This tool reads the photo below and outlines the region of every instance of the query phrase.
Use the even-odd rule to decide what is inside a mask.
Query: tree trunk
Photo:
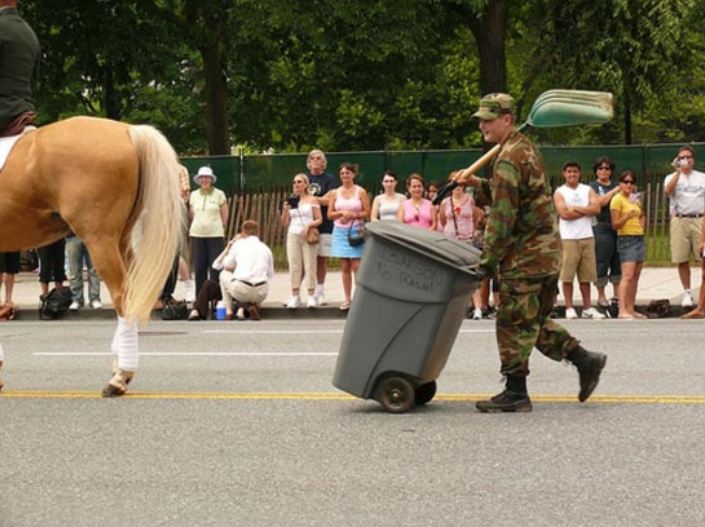
[[[199,48],[203,61],[205,78],[207,134],[208,146],[210,155],[230,155],[230,146],[228,122],[228,111],[227,106],[228,98],[224,62],[224,58],[217,42],[213,42]]]
[[[479,17],[473,13],[466,17],[469,27],[475,38],[477,44],[480,62],[480,89],[482,95],[495,92],[506,92],[508,87],[506,68],[506,55],[505,44],[507,20],[507,8],[505,0],[490,0],[485,7]]]
[[[106,117],[110,119],[119,120],[121,119],[122,108],[117,94],[115,88],[115,77],[113,68],[111,64],[107,64],[105,68],[104,89],[104,102]]]
[[[632,144],[632,124],[631,101],[631,95],[628,87],[624,86],[623,90],[624,108],[624,122],[625,144]]]

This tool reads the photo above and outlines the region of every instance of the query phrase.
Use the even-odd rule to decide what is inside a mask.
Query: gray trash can
[[[435,394],[437,378],[444,367],[465,315],[470,294],[479,286],[482,275],[478,268],[480,251],[446,237],[441,234],[391,221],[368,223],[365,234],[365,250],[357,276],[355,297],[348,315],[333,380],[334,387],[365,399],[372,398],[380,402],[385,410],[396,413],[406,412],[416,404],[426,404]]]

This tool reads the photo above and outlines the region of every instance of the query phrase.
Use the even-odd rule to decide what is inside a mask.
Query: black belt
[[[703,216],[703,214],[676,214],[675,216],[679,218],[702,218]]]
[[[239,279],[235,280],[238,281],[247,285],[251,287],[257,287],[263,285],[267,283],[266,281],[262,281],[254,284],[244,280]]]

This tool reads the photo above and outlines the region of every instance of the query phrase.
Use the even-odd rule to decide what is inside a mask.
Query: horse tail
[[[163,288],[182,240],[185,210],[180,194],[178,179],[179,168],[177,155],[165,137],[153,127],[144,125],[131,125],[128,131],[138,155],[140,182],[136,207],[137,220],[133,234],[133,254],[128,265],[124,302],[124,318],[142,323],[148,320],[155,302]]]

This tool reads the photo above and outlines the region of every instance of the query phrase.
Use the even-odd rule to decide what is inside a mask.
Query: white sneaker
[[[185,301],[192,304],[195,300],[196,296],[195,288],[195,284],[194,280],[190,279],[184,282],[185,290]]]
[[[76,301],[72,301],[72,302],[69,307],[69,310],[72,311],[77,311],[80,309],[81,305]]]
[[[244,308],[243,307],[239,307],[235,315],[238,320],[245,320]]]
[[[694,304],[692,294],[689,290],[685,290],[683,294],[681,306],[684,307],[692,307]]]
[[[567,308],[565,312],[565,318],[568,319],[577,319],[578,317],[576,312],[574,308],[570,307],[572,308]]]
[[[299,296],[291,296],[287,302],[285,306],[289,309],[294,309],[299,308],[301,304]]]
[[[307,308],[316,308],[318,304],[316,298],[312,296],[309,296],[307,302]]]
[[[588,308],[590,309],[585,309],[582,311],[582,315],[581,315],[583,319],[604,319],[606,318],[604,314],[600,313],[596,308],[592,307]]]
[[[314,296],[316,303],[317,306],[323,306],[327,305],[327,302],[323,293],[324,292],[322,292]]]
[[[90,306],[94,309],[101,309],[102,307],[102,303],[98,300],[93,300],[92,302],[91,300]]]
[[[479,308],[475,308],[473,314],[472,319],[475,320],[481,320],[482,318],[482,310]]]

